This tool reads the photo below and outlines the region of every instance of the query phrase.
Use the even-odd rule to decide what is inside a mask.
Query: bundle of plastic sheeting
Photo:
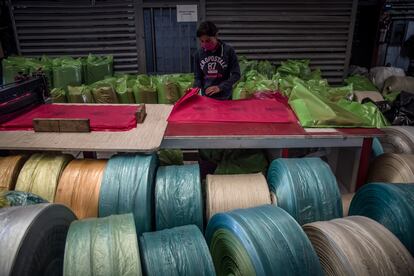
[[[20,171],[15,188],[16,191],[21,191],[33,193],[43,198],[49,202],[54,202],[56,192],[59,179],[66,166],[73,158],[73,156],[66,154],[62,155],[46,153],[38,153],[32,155],[26,162]]]
[[[392,76],[397,76],[404,77],[405,73],[403,69],[399,68],[391,67],[375,67],[371,68],[369,73],[369,77],[376,87],[381,91],[383,90],[384,84],[387,79]]]
[[[15,81],[15,77],[19,75],[20,74],[25,74],[29,73],[29,67],[26,62],[26,58],[20,56],[12,57],[14,56],[3,59],[2,61],[3,83],[4,84],[6,84],[11,83]]]
[[[135,100],[131,85],[132,82],[135,82],[135,80],[131,80],[127,75],[121,77],[116,80],[116,86],[115,88],[119,103],[130,104],[134,104]]]
[[[133,85],[133,88],[132,88],[136,103],[140,104],[141,103],[145,103],[154,104],[158,103],[158,97],[156,85],[154,81],[156,79],[145,75],[138,75],[136,81]]]
[[[105,218],[91,219],[86,219],[72,222],[70,226],[66,241],[63,274],[65,276],[75,276],[82,275],[86,276],[101,275],[142,275],[137,236],[135,229],[134,220],[131,214],[125,214],[110,216]]]
[[[132,213],[135,221],[137,232],[139,234],[153,230],[152,225],[152,220],[154,213],[153,207],[154,203],[153,196],[156,168],[157,170],[157,158],[155,154],[150,155],[117,155],[110,158],[105,169],[99,195],[99,216],[102,217],[114,214]]]
[[[86,160],[75,160],[71,161],[63,172],[59,182],[55,198],[55,202],[64,204],[73,210],[79,219],[90,217],[98,217],[98,211],[99,193],[104,171],[107,161],[105,160]]]
[[[16,156],[12,156],[0,157],[0,191],[5,190],[14,190],[18,176],[26,160],[26,156],[20,155],[14,155]]]
[[[414,184],[401,184],[379,183],[373,183],[365,185],[357,191],[357,192],[351,203],[350,210],[350,215],[358,215],[368,217],[378,222],[383,225],[395,235],[405,246],[411,253],[414,257]]]
[[[90,54],[89,54],[87,58],[86,59],[86,71],[85,80],[86,84],[91,84],[98,81],[102,80],[107,76],[112,76],[113,74],[113,56],[109,55],[110,56],[98,56]]]
[[[313,245],[318,255],[324,271],[325,275],[413,275],[414,271],[414,259],[400,241],[388,230],[383,226],[370,218],[358,216],[352,216],[340,219],[335,219],[331,221],[311,223],[303,226],[303,228]]]
[[[382,148],[385,153],[392,153],[401,154],[399,153],[408,154],[414,154],[414,126],[393,126],[381,129],[386,135],[379,138]]]
[[[322,275],[322,269],[317,256],[311,244],[302,229],[292,217],[281,208],[269,205],[246,209],[241,209],[225,213],[215,214],[208,224],[206,232],[206,239],[210,249],[216,270],[218,275]]]
[[[28,67],[29,73],[32,75],[43,75],[46,79],[48,83],[49,88],[53,88],[53,64],[51,58],[50,60],[47,56],[43,56],[39,59],[35,58],[26,58],[26,63]]]
[[[179,149],[162,149],[158,151],[158,156],[160,163],[160,165],[164,166],[169,165],[183,165],[183,160],[184,158],[183,151]]]
[[[53,88],[50,92],[51,100],[52,98],[52,103],[65,103],[68,101],[66,95],[66,91],[62,88]]]
[[[232,99],[235,100],[250,98],[253,94],[259,91],[262,92],[267,92],[276,91],[278,87],[276,80],[269,79],[255,70],[250,70],[252,71],[247,72],[245,76],[245,81],[239,82],[233,90]]]
[[[267,178],[271,192],[274,193],[276,200],[275,204],[286,211],[297,220],[300,225],[311,222],[323,220],[329,220],[334,218],[338,218],[343,216],[341,197],[336,179],[327,163],[318,158],[296,158],[284,159],[280,158],[273,161],[269,168]]]
[[[178,85],[180,94],[180,97],[184,96],[186,91],[193,86],[194,80],[194,74],[181,74],[177,76],[176,81]]]
[[[304,80],[310,80],[312,79],[317,80],[321,79],[321,71],[317,70],[312,71],[309,65],[311,61],[307,60],[288,60],[286,61],[282,61],[280,66],[278,67],[276,71],[280,77],[292,76],[297,77]]]
[[[159,276],[169,275],[174,276],[186,275],[215,276],[215,271],[211,256],[204,238],[199,228],[194,225],[187,225],[159,231],[155,232],[144,233],[140,238],[140,243],[142,266],[144,275]]]
[[[270,194],[265,177],[260,173],[255,174],[225,175],[207,175],[206,182],[206,217],[208,221],[214,214],[229,211],[240,208],[246,208],[258,206],[271,203]]]
[[[158,101],[159,104],[171,104],[175,103],[179,98],[180,100],[180,91],[178,86],[176,82],[171,75],[160,75],[155,78],[156,86],[157,87]]]
[[[414,155],[410,154],[399,154],[385,153],[375,158],[373,162],[370,164],[368,173],[367,182],[369,183],[373,182],[394,183],[414,183]]]
[[[67,94],[67,98],[69,103],[94,103],[95,101],[92,95],[91,89],[87,86],[83,85],[79,86],[68,86],[67,89],[68,90]]]
[[[92,94],[96,103],[118,103],[118,100],[117,95],[115,89],[116,83],[116,79],[114,78],[110,78],[102,80],[96,82],[91,85],[90,84],[91,91],[92,89]]]
[[[387,94],[394,92],[399,92],[404,91],[412,93],[414,93],[414,77],[404,76],[391,76],[385,80],[383,90],[382,88],[382,93],[386,95]]]
[[[199,227],[200,230],[203,231],[203,203],[201,187],[200,173],[200,169],[198,165],[185,165],[181,166],[165,166],[159,168],[156,176],[155,197],[155,214],[156,230],[160,230],[173,227],[193,224]]]
[[[67,90],[67,86],[78,86],[82,84],[82,65],[80,60],[76,60],[70,57],[63,57],[59,58],[53,59],[53,84],[55,88],[62,88]]]
[[[344,80],[347,85],[353,84],[352,85],[354,90],[357,91],[373,91],[378,92],[378,90],[375,86],[367,77],[360,75],[351,75]]]
[[[75,215],[65,206],[54,204],[39,204],[30,206],[4,208],[0,209],[0,227],[1,231],[0,240],[0,275],[19,275],[23,276],[42,275],[61,275],[63,268],[63,260],[67,233],[70,223],[76,219]]]
[[[16,191],[8,191],[6,192],[0,193],[0,208],[11,206],[24,206],[37,204],[42,203],[48,203],[47,201],[40,197],[34,194],[26,192]]]

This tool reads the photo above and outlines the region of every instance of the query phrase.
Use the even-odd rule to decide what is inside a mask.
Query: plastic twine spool
[[[286,212],[282,209],[273,205],[266,205],[247,209],[240,209],[233,211],[214,215],[208,224],[206,232],[206,239],[212,255],[217,274],[222,275],[322,275],[322,269],[319,263],[318,258],[311,244],[299,224]]]
[[[206,216],[208,221],[214,214],[229,211],[240,208],[246,208],[258,206],[271,203],[270,198],[270,194],[265,177],[260,173],[255,174],[225,175],[207,175],[206,182]]]
[[[98,213],[98,209],[99,193],[104,170],[107,162],[106,160],[74,160],[70,162],[64,171],[58,185],[55,201],[67,205],[76,214],[79,219],[90,217],[97,217]]]
[[[368,173],[367,182],[400,183],[414,183],[414,155],[408,154],[399,154],[385,153],[385,154],[378,156],[370,165]]]
[[[411,253],[414,257],[414,184],[396,184],[375,183],[365,185],[360,189],[359,189],[351,203],[350,211],[350,215],[359,215],[368,217],[375,220],[386,227],[389,230],[400,240]]]
[[[388,230],[383,226],[370,218],[359,216],[351,216],[346,218],[336,219],[331,221],[311,223],[303,226],[318,255],[323,268],[325,275],[414,275],[414,259],[398,239]]]
[[[43,275],[59,275],[62,273],[65,242],[68,229],[71,222],[76,219],[75,215],[67,208],[63,205],[51,204],[39,204],[30,206],[4,208],[0,209],[0,275],[20,275],[24,276]]]
[[[276,196],[277,200],[277,205],[286,211],[297,220],[300,225],[314,221],[327,220],[342,217],[343,215],[342,205],[340,192],[335,177],[327,164],[319,158],[300,158],[285,159],[281,158],[273,161],[269,168],[267,177],[270,189]]]
[[[142,275],[137,238],[134,221],[132,214],[125,214],[121,215],[115,215],[103,218],[86,219],[73,222],[70,226],[66,242],[63,275],[67,276],[90,275]]]
[[[169,276],[191,275],[210,276],[215,274],[213,263],[207,245],[203,236],[198,227],[194,225],[187,225],[159,231],[144,233],[140,238],[140,245],[142,266],[145,275],[158,276],[171,275]]]
[[[33,154],[25,163],[18,177],[15,190],[33,193],[43,198],[49,202],[53,202],[55,197],[56,190],[60,176],[66,166],[73,157],[70,155],[60,155],[45,153]]]
[[[99,196],[99,216],[102,217],[114,214],[132,213],[134,217],[137,233],[140,234],[152,230],[153,206],[153,192],[155,173],[157,166],[157,159],[156,155],[116,155],[109,160],[104,173]]]
[[[195,224],[203,232],[203,204],[200,177],[200,170],[198,165],[185,165],[183,166],[165,166],[159,168],[156,177],[155,198],[156,214],[155,218],[157,230],[185,225]]]
[[[14,156],[0,157],[0,191],[3,190],[14,190],[19,173],[23,165],[26,160],[25,156],[19,155]]]
[[[394,126],[381,129],[386,135],[379,138],[380,141],[385,153],[397,153],[414,154],[414,126]]]

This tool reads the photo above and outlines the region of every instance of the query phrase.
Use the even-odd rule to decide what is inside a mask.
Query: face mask
[[[208,42],[201,43],[201,47],[205,50],[208,51],[212,51],[216,48],[216,44],[212,41]]]

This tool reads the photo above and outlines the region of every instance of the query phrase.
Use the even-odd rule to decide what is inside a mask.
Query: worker
[[[240,78],[240,69],[236,53],[231,46],[218,39],[218,29],[214,23],[207,21],[201,23],[197,31],[197,36],[199,40],[201,47],[195,55],[195,80],[194,87],[200,88],[201,95],[220,100],[227,100],[231,99],[233,86]]]

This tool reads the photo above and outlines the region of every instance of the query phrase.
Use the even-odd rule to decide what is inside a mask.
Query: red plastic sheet
[[[198,95],[198,89],[192,89],[176,103],[167,121],[172,122],[194,123],[209,122],[251,122],[274,123],[295,123],[297,120],[293,112],[284,98],[264,99],[252,99],[229,101],[221,101]]]
[[[75,118],[86,118],[90,119],[90,127],[92,131],[126,131],[135,128],[137,124],[136,119],[136,115],[137,107],[133,106],[117,106],[107,105],[103,106],[93,105],[71,105],[49,104],[43,104],[11,120],[0,125],[0,130],[33,130],[32,122],[34,118],[62,118],[66,119]]]

